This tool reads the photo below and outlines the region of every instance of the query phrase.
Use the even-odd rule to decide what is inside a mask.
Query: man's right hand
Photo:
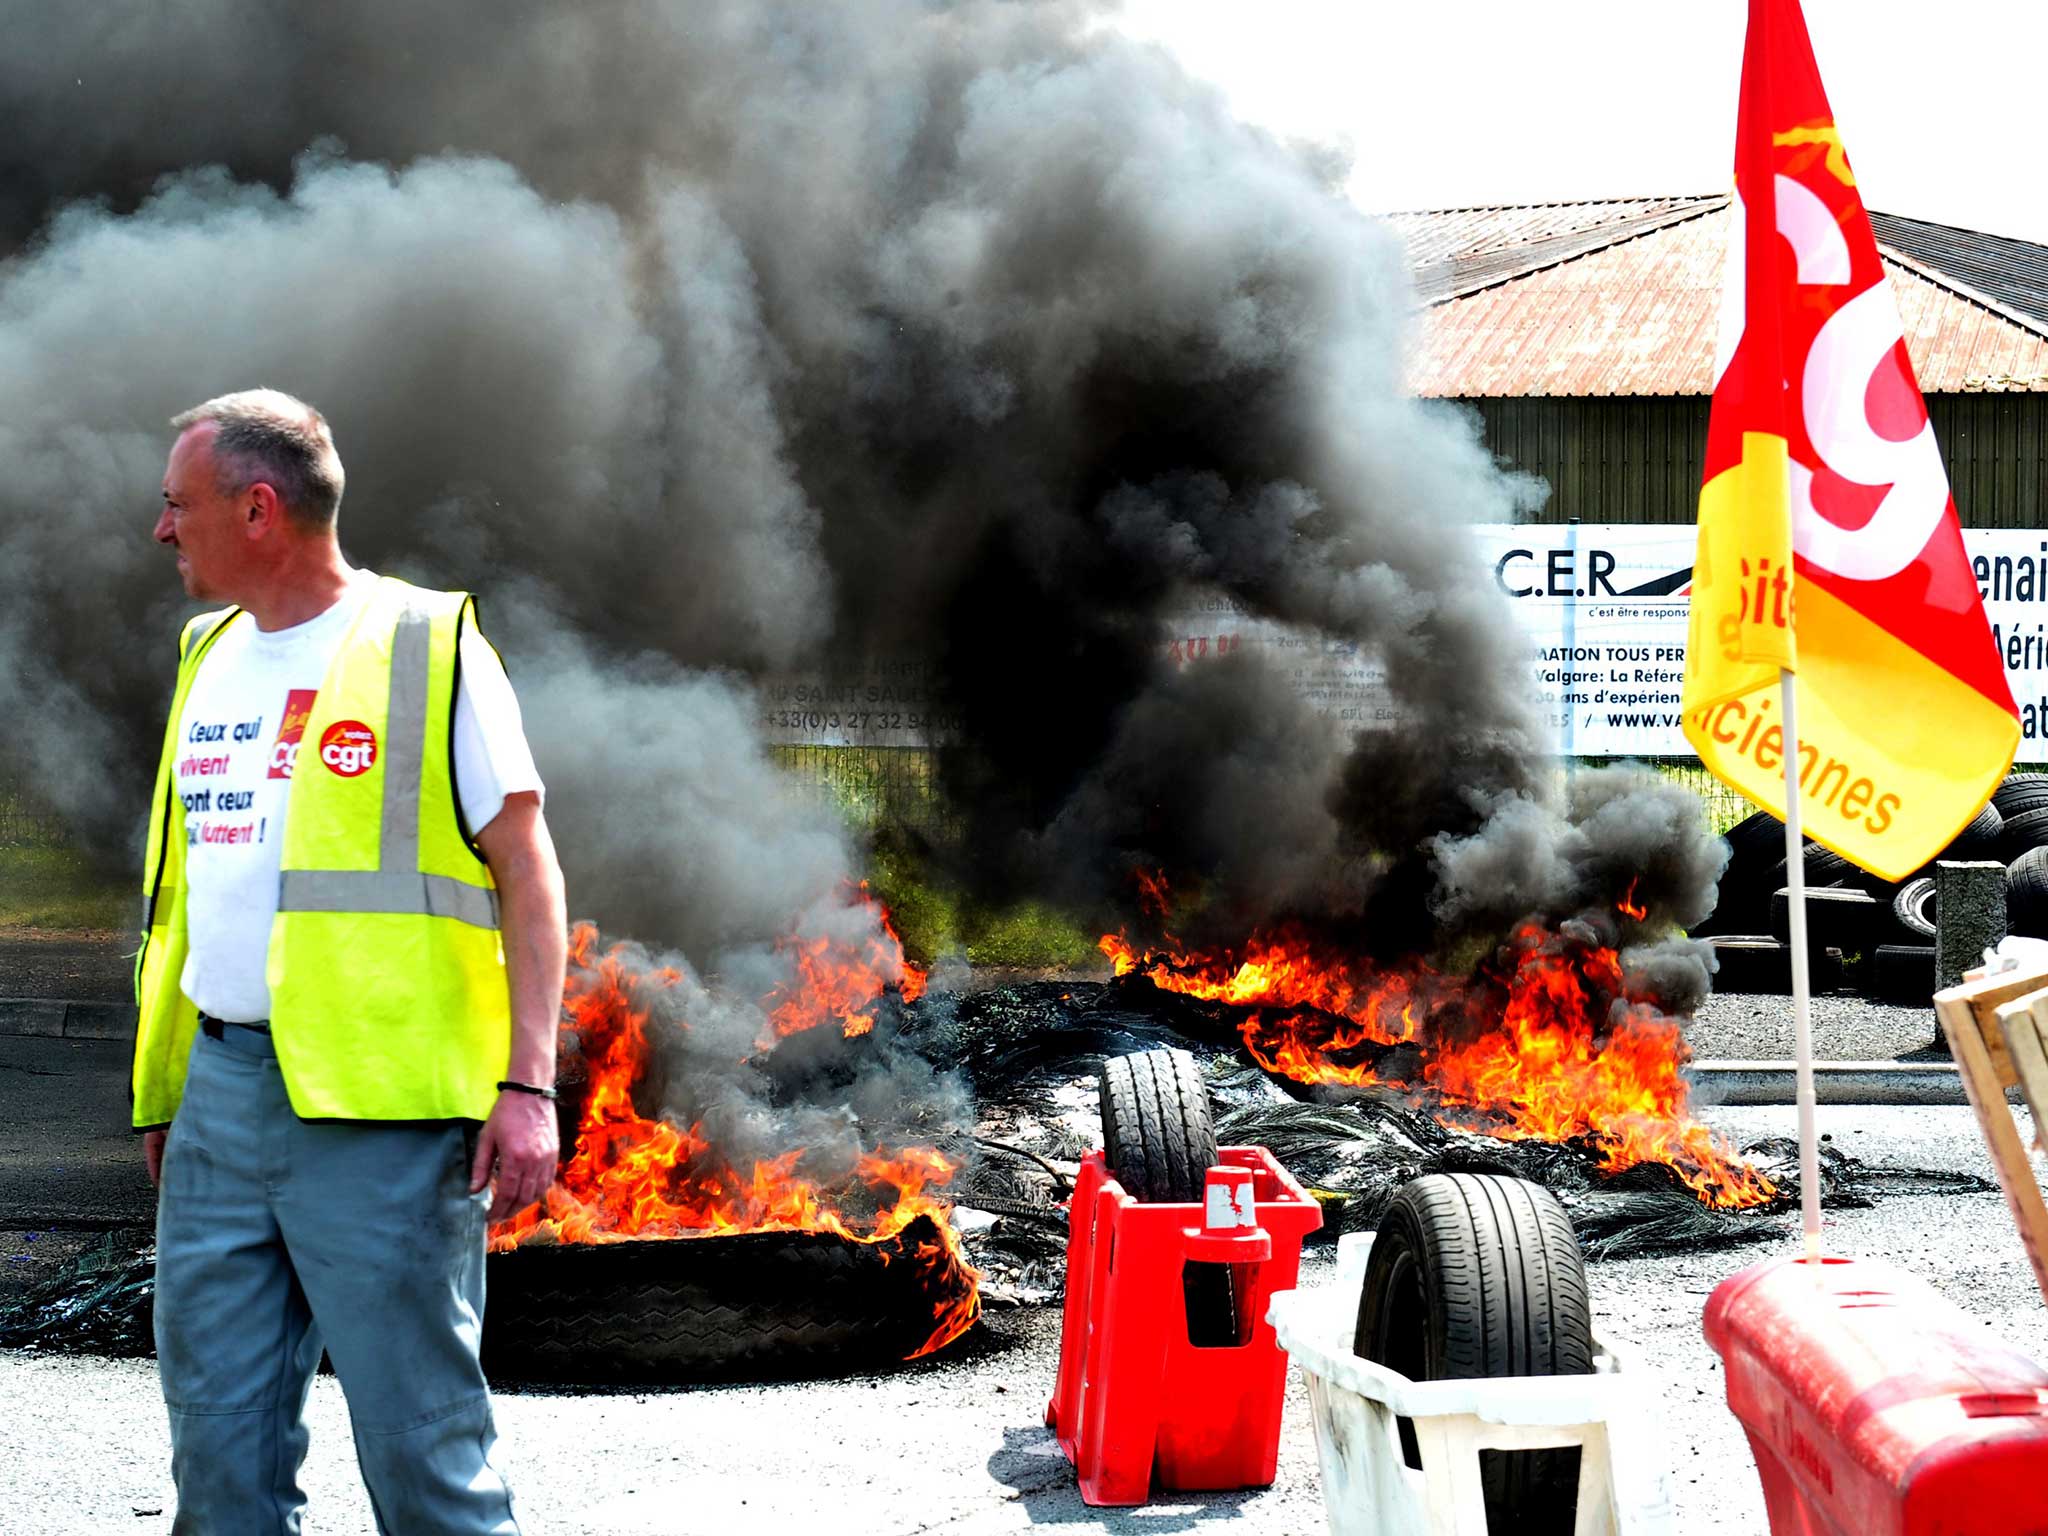
[[[143,1146],[147,1171],[153,1185],[160,1184],[163,1154],[167,1138],[167,1129],[154,1129],[143,1133]]]

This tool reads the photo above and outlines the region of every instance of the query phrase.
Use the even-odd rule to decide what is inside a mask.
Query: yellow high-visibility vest
[[[461,820],[451,761],[461,628],[476,621],[469,594],[427,591],[387,577],[379,580],[331,661],[308,720],[287,798],[279,907],[269,937],[267,968],[274,1045],[293,1109],[305,1119],[423,1120],[487,1118],[509,1058],[510,1010],[495,884]],[[178,1107],[198,1013],[179,985],[187,956],[184,807],[175,792],[174,757],[185,700],[208,651],[232,623],[253,621],[233,609],[199,616],[184,630],[179,674],[157,779],[145,864],[143,944],[136,963],[138,1026],[132,1079],[135,1126],[167,1125]]]

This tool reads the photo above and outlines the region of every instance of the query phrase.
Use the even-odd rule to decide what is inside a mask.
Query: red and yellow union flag
[[[1886,878],[1901,878],[1937,854],[1976,813],[2011,763],[2020,724],[1961,539],[1944,467],[1909,360],[1893,299],[1795,0],[1751,0],[1739,109],[1733,225],[1699,521],[1684,695],[1684,732],[1711,772],[1783,816],[1787,754],[1797,752],[1803,829],[1816,840]],[[1779,668],[1796,672],[1798,743],[1787,742],[1779,723]]]

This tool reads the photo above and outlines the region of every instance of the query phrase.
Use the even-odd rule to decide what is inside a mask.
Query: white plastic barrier
[[[1306,1379],[1316,1423],[1325,1501],[1333,1536],[1510,1536],[1486,1529],[1478,1451],[1582,1447],[1575,1536],[1667,1536],[1672,1529],[1668,1486],[1654,1403],[1643,1373],[1603,1340],[1595,1339],[1595,1374],[1417,1382],[1357,1356],[1351,1346],[1372,1233],[1341,1238],[1337,1282],[1314,1292],[1286,1291],[1273,1295],[1267,1318]],[[1405,1466],[1397,1419],[1411,1419],[1423,1467]]]

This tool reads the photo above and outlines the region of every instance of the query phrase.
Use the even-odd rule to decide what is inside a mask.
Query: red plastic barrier
[[[1787,1258],[1742,1271],[1717,1286],[1705,1311],[1705,1334],[1726,1365],[1729,1405],[1747,1431],[1764,1488],[1772,1533],[1782,1536],[2003,1536],[2048,1532],[2048,1371],[1998,1344],[1985,1330],[1924,1284],[1887,1266],[1863,1260]]]
[[[1274,1480],[1287,1359],[1264,1316],[1272,1293],[1296,1284],[1302,1238],[1322,1224],[1318,1206],[1263,1147],[1222,1147],[1203,1203],[1139,1204],[1122,1189],[1097,1152],[1084,1159],[1072,1198],[1060,1366],[1047,1420],[1077,1471],[1083,1501],[1092,1506],[1143,1504],[1155,1479],[1161,1489],[1192,1491],[1267,1486]],[[1191,1343],[1182,1273],[1189,1261],[1228,1265],[1242,1341],[1210,1347]]]

